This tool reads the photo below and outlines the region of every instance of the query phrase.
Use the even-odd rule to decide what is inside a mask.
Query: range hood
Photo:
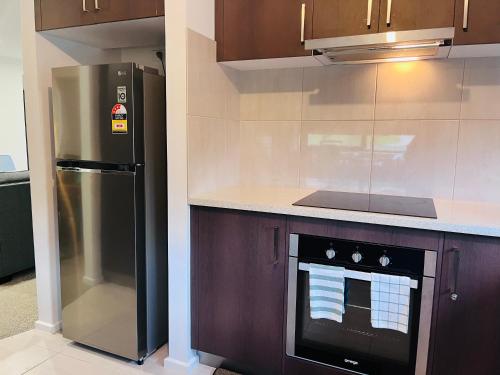
[[[441,28],[406,31],[389,32],[343,37],[305,40],[305,49],[313,51],[313,55],[324,65],[337,64],[350,64],[404,61],[439,58],[447,58],[450,52],[455,31],[453,27]]]

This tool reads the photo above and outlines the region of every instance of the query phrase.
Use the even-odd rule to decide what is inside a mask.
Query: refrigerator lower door
[[[141,229],[137,217],[141,215],[137,197],[141,196],[137,186],[141,186],[141,171],[131,172],[103,172],[99,170],[70,169],[57,168],[57,190],[59,221],[60,260],[63,336],[74,341],[124,357],[137,360],[142,357],[145,338],[141,337],[145,312],[139,307],[145,304],[141,302],[144,291],[144,260],[141,236]]]

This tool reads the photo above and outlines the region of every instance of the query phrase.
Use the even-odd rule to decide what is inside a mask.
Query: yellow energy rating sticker
[[[112,134],[128,134],[127,112],[126,107],[122,104],[116,104],[112,110]]]

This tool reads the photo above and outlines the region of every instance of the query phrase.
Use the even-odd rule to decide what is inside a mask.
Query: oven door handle
[[[354,279],[364,281],[371,281],[371,273],[365,272],[357,271],[346,269],[344,274],[346,279],[347,278]],[[299,262],[299,270],[307,272],[309,271],[309,265],[310,264],[301,262],[300,264]],[[410,278],[410,288],[414,289],[418,289],[419,288],[419,284],[418,280],[415,280]]]

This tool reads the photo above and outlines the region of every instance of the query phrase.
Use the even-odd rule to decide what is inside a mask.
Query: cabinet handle
[[[387,0],[387,9],[386,22],[387,26],[390,26],[391,22],[392,3],[392,0]]]
[[[464,0],[464,7],[463,24],[463,30],[467,30],[468,29],[468,25],[469,7],[469,0]]]
[[[82,0],[82,8],[83,12],[88,12],[88,10],[86,6],[86,0]]]
[[[279,263],[279,235],[280,229],[277,225],[273,228],[274,232],[274,247],[273,252],[274,250],[273,257],[273,264],[276,265]]]
[[[453,302],[457,301],[459,296],[458,293],[458,287],[457,289],[459,275],[460,257],[460,251],[457,247],[453,247],[452,249],[453,255],[453,285],[451,289],[450,290],[450,298]]]
[[[306,3],[302,3],[301,8],[301,42],[302,44],[305,43],[305,28],[306,10]]]
[[[372,10],[372,0],[368,0],[368,4],[367,19],[367,27],[370,28],[371,28],[371,24]]]
[[[95,10],[101,10],[100,6],[99,5],[99,0],[95,0]]]

